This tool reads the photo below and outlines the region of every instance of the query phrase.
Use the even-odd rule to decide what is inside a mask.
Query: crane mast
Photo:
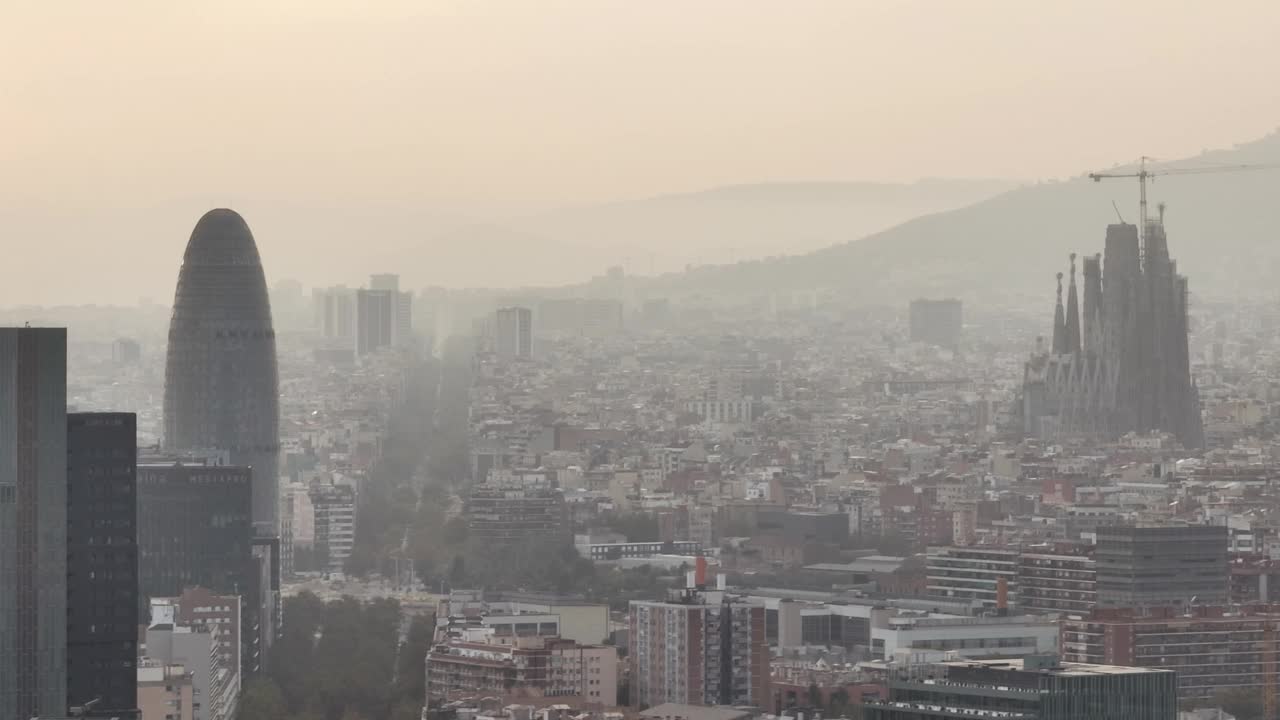
[[[1104,179],[1125,178],[1137,178],[1139,185],[1139,219],[1138,228],[1140,251],[1145,257],[1147,226],[1149,221],[1148,208],[1147,181],[1158,176],[1199,174],[1272,169],[1280,168],[1280,163],[1246,164],[1148,170],[1148,162],[1156,159],[1143,155],[1138,160],[1137,172],[1103,172],[1091,173],[1087,176],[1096,183]]]

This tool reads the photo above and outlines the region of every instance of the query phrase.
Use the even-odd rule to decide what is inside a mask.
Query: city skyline
[[[7,252],[0,271],[0,720],[1280,720],[1280,242],[1280,97],[1258,83],[1280,60],[1280,4],[990,0],[771,4],[555,0],[493,5],[444,0],[232,0],[211,4],[68,0],[9,7],[0,26],[0,244]]]
[[[41,268],[70,257],[56,277],[14,272],[0,283],[0,303],[125,302],[167,294],[154,279],[178,254],[170,245],[195,213],[212,206],[240,207],[275,245],[265,258],[272,270],[324,285],[342,281],[348,238],[372,239],[385,254],[424,243],[437,261],[412,268],[413,286],[449,282],[477,285],[492,275],[457,230],[476,224],[506,226],[513,216],[748,183],[848,181],[909,182],[922,178],[999,178],[1026,182],[1069,177],[1147,155],[1174,159],[1264,136],[1280,123],[1280,101],[1244,80],[1276,60],[1267,29],[1280,21],[1275,4],[1255,1],[1174,10],[1156,1],[1039,7],[1016,2],[814,4],[784,10],[715,0],[679,8],[612,2],[495,7],[388,2],[372,7],[334,0],[307,4],[305,14],[286,0],[195,8],[149,1],[105,12],[90,2],[15,7],[0,34],[0,83],[11,111],[0,122],[0,150],[11,172],[0,183],[0,236],[32,239],[27,261]],[[624,262],[636,273],[650,267],[646,248],[614,248],[605,234],[584,243],[602,256],[590,268]],[[671,251],[665,267],[730,259],[740,243],[698,238],[696,252]],[[497,251],[520,248],[527,228],[487,238]],[[875,227],[841,217],[854,239]],[[532,233],[569,251],[579,243]],[[1143,112],[1100,112],[1137,103]],[[43,51],[55,43],[69,48],[55,57]],[[787,250],[785,241],[759,254]]]

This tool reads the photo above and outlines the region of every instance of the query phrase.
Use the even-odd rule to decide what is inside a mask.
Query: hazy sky
[[[170,298],[184,239],[202,209],[222,204],[246,210],[273,278],[318,272],[313,256],[328,256],[337,267],[364,242],[357,227],[391,207],[428,217],[459,215],[486,220],[497,214],[766,180],[910,180],[922,177],[1044,178],[1074,174],[1147,154],[1172,158],[1255,138],[1280,126],[1280,94],[1272,89],[1280,61],[1280,3],[1268,0],[1198,3],[1163,0],[785,2],[618,0],[487,2],[284,0],[0,1],[0,243],[0,303]],[[350,223],[350,244],[310,236],[319,215]]]

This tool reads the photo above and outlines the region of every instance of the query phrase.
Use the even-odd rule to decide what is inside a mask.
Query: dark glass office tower
[[[61,328],[0,328],[0,718],[28,718],[40,715],[59,716],[66,713],[66,573],[67,505],[66,330]]]
[[[136,471],[136,416],[131,413],[74,413],[67,415],[67,703],[70,709],[97,700],[85,717],[137,718],[138,713],[136,700],[139,609],[137,576]]]
[[[164,446],[168,451],[219,450],[229,451],[231,464],[253,467],[253,519],[263,536],[278,533],[278,380],[276,346],[265,276],[254,238],[243,218],[232,210],[214,209],[202,216],[191,234],[178,279],[169,333],[164,402]]]
[[[140,590],[145,598],[178,596],[189,586],[202,586],[218,592],[240,594],[251,573],[253,530],[250,518],[252,493],[250,469],[242,467],[194,464],[142,462],[138,467],[139,570]]]
[[[139,593],[144,602],[153,597],[177,597],[190,587],[201,586],[219,594],[240,596],[242,603],[242,663],[247,673],[259,667],[262,645],[261,628],[275,625],[261,622],[272,610],[263,604],[261,561],[255,555],[255,538],[251,519],[253,488],[250,468],[227,466],[197,460],[145,458],[138,464]]]

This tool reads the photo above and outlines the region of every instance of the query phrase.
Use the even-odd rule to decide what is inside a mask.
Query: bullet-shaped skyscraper
[[[169,450],[228,450],[232,464],[253,468],[253,519],[260,534],[276,534],[278,526],[278,377],[275,336],[264,272],[253,235],[242,217],[230,209],[214,209],[202,216],[190,236],[178,279],[169,334],[164,401],[164,447]]]

